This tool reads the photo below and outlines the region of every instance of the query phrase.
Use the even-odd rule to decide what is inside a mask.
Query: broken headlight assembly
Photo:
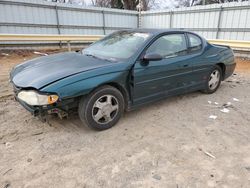
[[[58,95],[52,94],[41,94],[35,91],[31,90],[23,91],[25,90],[21,91],[20,91],[17,96],[18,98],[19,99],[30,105],[35,106],[47,105],[52,104],[58,101],[59,98]]]

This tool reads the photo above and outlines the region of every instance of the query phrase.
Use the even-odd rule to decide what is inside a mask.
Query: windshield
[[[149,36],[149,33],[144,33],[128,31],[120,31],[114,33],[95,43],[83,50],[83,54],[106,59],[112,60],[126,59],[132,56],[143,44]]]

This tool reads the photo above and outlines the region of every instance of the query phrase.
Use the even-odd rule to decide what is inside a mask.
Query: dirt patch
[[[0,84],[0,147],[0,187],[144,187],[249,187],[250,171],[250,100],[249,96],[250,90],[250,63],[237,58],[237,73],[224,82],[216,93],[211,95],[205,95],[198,92],[171,98],[155,103],[125,114],[117,126],[102,132],[95,132],[82,125],[76,114],[71,114],[69,119],[61,120],[50,116],[48,123],[43,123],[33,117],[15,101],[11,95],[12,89],[8,81],[9,72],[13,66],[23,61],[39,56],[29,51],[24,54],[11,53],[0,57]],[[230,102],[228,114],[220,111],[227,102]],[[215,119],[209,118],[210,114],[218,117]]]
[[[248,59],[241,58],[237,58],[236,60],[237,64],[236,69],[237,72],[245,73],[249,73],[250,71],[250,67],[249,63],[250,65],[250,60]]]

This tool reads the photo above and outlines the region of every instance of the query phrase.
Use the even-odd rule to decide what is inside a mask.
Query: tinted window
[[[202,43],[201,39],[197,36],[192,34],[188,34],[189,39],[190,43],[190,52],[194,52],[198,51],[202,49]]]
[[[155,41],[153,43],[147,50],[146,53],[155,53],[159,54],[165,58],[172,57],[180,55],[185,55],[187,52],[187,47],[185,38],[184,34],[168,34],[170,35],[166,35],[159,38]]]

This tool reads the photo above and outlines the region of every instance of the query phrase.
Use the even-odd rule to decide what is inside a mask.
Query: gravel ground
[[[227,188],[249,187],[250,181],[250,76],[250,62],[238,59],[236,74],[223,83],[217,92],[211,95],[207,95],[197,92],[167,99],[125,114],[119,123],[111,129],[100,132],[93,131],[82,125],[76,114],[71,114],[69,119],[61,120],[52,116],[46,124],[33,117],[14,100],[11,91],[11,87],[8,82],[8,75],[12,66],[23,61],[38,56],[31,53],[10,53],[9,56],[1,54],[0,61],[0,176],[0,187],[116,187],[160,187],[181,188],[222,187]],[[229,102],[233,105],[228,107],[229,113],[220,112],[222,105]],[[216,115],[217,119],[210,119],[209,115]],[[238,98],[239,101],[232,100]]]

